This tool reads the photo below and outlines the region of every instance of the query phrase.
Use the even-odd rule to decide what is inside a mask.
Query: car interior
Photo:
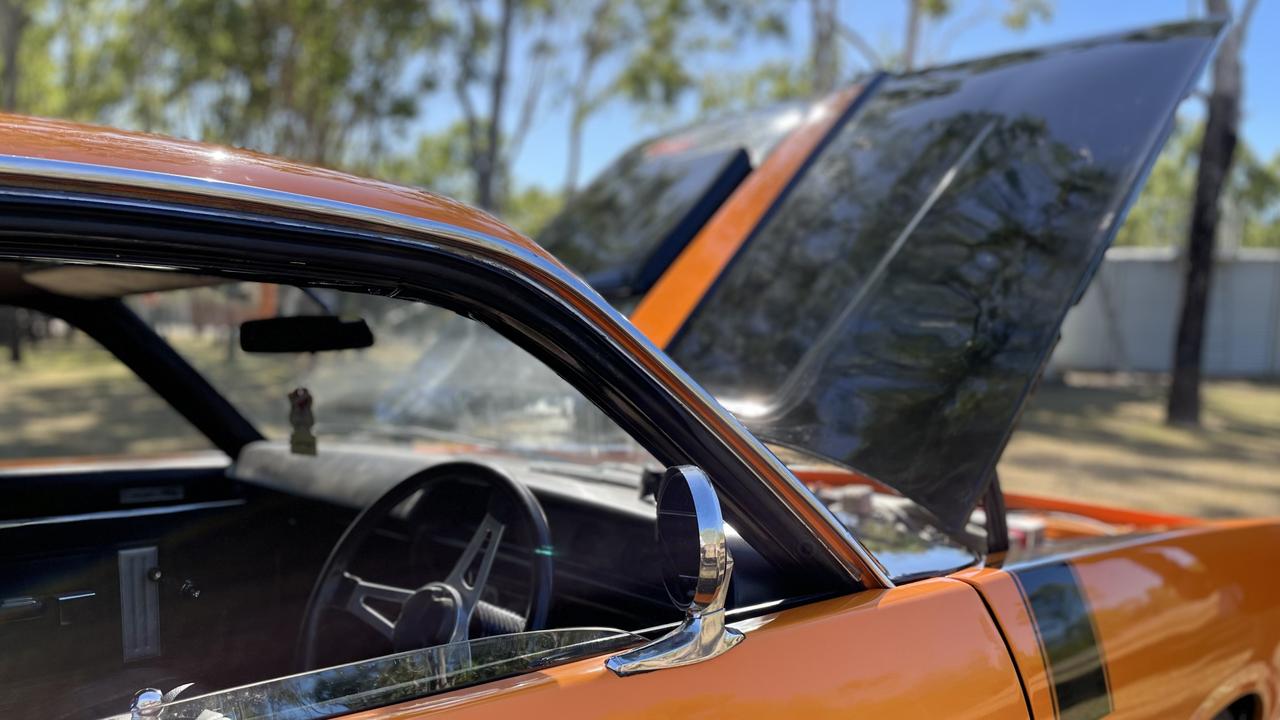
[[[0,415],[6,418],[0,457],[0,659],[0,717],[38,706],[51,718],[101,717],[127,712],[132,694],[142,688],[178,689],[188,696],[423,647],[529,630],[604,627],[649,634],[680,619],[663,583],[662,551],[656,541],[653,478],[663,470],[560,378],[485,326],[418,303],[316,289],[245,283],[179,273],[80,265],[0,263],[0,303],[10,319],[23,318],[25,358],[1,371]],[[736,564],[727,607],[746,609],[787,598],[775,571],[732,531],[728,540]],[[433,583],[452,577],[476,596],[450,599],[475,608],[465,628],[431,610],[431,593],[454,592]],[[252,326],[274,318],[303,321]]]

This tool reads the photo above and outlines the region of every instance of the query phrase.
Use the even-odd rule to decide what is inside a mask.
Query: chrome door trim
[[[888,588],[894,585],[884,567],[763,443],[664,353],[579,277],[543,256],[499,238],[481,232],[418,217],[328,199],[201,178],[67,161],[0,154],[0,187],[4,187],[4,175],[63,180],[100,186],[138,187],[234,200],[374,224],[411,233],[417,237],[388,236],[383,239],[403,246],[466,254],[493,263],[484,253],[492,253],[524,263],[555,282],[561,292],[553,292],[549,284],[516,266],[504,265],[504,269],[518,276],[530,287],[550,296],[560,307],[578,318],[586,319],[581,310],[568,301],[568,295],[590,304],[640,351],[666,371],[684,391],[701,401],[740,443],[762,460],[860,560],[854,563],[814,534],[814,540],[823,546],[854,582],[867,586]],[[611,335],[595,327],[597,334],[635,367],[662,387],[667,385]],[[805,527],[807,523],[762,475],[752,472]],[[68,191],[46,191],[15,186],[25,194],[68,198]],[[157,204],[115,196],[105,199],[141,207],[153,207]],[[300,224],[281,217],[268,218],[285,225]],[[727,448],[747,466],[751,464],[742,453]],[[689,409],[689,405],[669,391],[672,401]],[[690,413],[702,426],[708,426],[696,411]],[[212,208],[194,208],[209,214],[219,214]],[[456,241],[457,245],[436,242],[440,238]]]

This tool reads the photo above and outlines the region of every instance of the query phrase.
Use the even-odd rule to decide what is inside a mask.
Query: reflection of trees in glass
[[[194,720],[215,712],[236,720],[252,720],[260,718],[286,718],[290,720],[311,720],[364,710],[537,670],[583,658],[619,651],[643,642],[643,638],[620,631],[597,628],[583,628],[532,632],[487,638],[403,653],[273,680],[223,692],[183,700],[165,707],[164,718],[174,720]]]
[[[981,491],[983,476],[1052,340],[1063,312],[1106,237],[1106,222],[1125,190],[1118,185],[1135,160],[1091,134],[1059,134],[1058,118],[1034,111],[1007,111],[966,97],[964,72],[942,72],[892,82],[840,133],[734,265],[672,348],[677,360],[724,400],[749,402],[760,417],[749,421],[761,434],[780,443],[813,450],[882,479],[932,509],[948,527],[958,527]]]

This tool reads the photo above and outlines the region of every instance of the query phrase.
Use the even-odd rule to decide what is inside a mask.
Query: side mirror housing
[[[724,607],[733,566],[717,496],[706,474],[694,466],[677,466],[666,470],[657,492],[658,540],[663,550],[667,590],[674,604],[686,613],[684,622],[669,634],[645,646],[612,657],[605,663],[609,669],[621,676],[698,663],[722,654],[745,639],[741,631],[726,627]]]

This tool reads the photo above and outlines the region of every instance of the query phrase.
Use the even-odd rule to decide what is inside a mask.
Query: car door
[[[1019,680],[1001,636],[974,590],[955,580],[935,579],[890,589],[867,591],[766,615],[735,625],[746,632],[746,639],[726,654],[697,665],[619,678],[598,657],[468,689],[353,715],[359,718],[432,718],[550,717],[569,718],[850,718],[865,717],[1028,718],[1028,711]]]

